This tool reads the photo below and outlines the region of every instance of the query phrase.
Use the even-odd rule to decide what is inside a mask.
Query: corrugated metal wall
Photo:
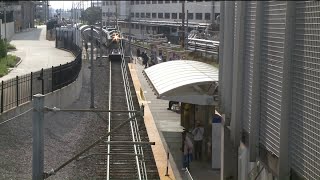
[[[314,1],[296,1],[296,17],[295,40],[295,47],[293,52],[292,71],[292,110],[290,122],[291,136],[290,146],[291,166],[295,171],[306,179],[320,180],[320,2]]]
[[[243,73],[244,79],[244,90],[242,112],[243,110],[242,117],[242,125],[243,129],[249,133],[250,131],[251,113],[252,91],[252,77],[253,73],[252,67],[253,69],[254,47],[254,38],[255,32],[256,10],[256,6],[257,2],[255,1],[248,1],[246,2],[245,27],[245,38],[244,59],[244,75]]]
[[[256,119],[259,129],[259,142],[265,149],[279,157],[280,155],[280,123],[284,126],[281,130],[283,139],[281,148],[289,148],[281,151],[285,157],[287,151],[289,155],[289,161],[290,167],[300,176],[306,179],[316,180],[320,179],[320,1],[298,1],[294,2],[278,1],[261,1],[263,10],[260,15],[256,11],[256,2],[251,2],[247,1],[245,9],[244,38],[243,89],[243,96],[242,117],[241,115],[242,124],[241,128],[250,133],[250,124]],[[286,28],[286,23],[291,23],[291,16],[286,17],[286,13],[291,14],[293,11],[295,14],[293,34],[285,36]],[[259,88],[252,87],[253,75],[252,73],[253,65],[259,67],[259,71],[253,71],[259,73]],[[256,38],[255,35],[260,34],[257,28],[255,30],[256,23],[261,23],[255,19],[257,15],[262,16],[262,21],[260,42],[255,43]],[[253,104],[252,94],[256,88],[260,90],[260,104]],[[252,118],[250,113],[253,106],[259,106],[260,110],[258,118]],[[291,65],[290,70],[290,78],[282,77],[288,73],[283,73],[283,66],[284,62]],[[286,117],[287,106],[291,107],[288,127],[285,121],[281,122],[280,117]],[[283,88],[288,89],[282,85],[284,79],[290,79],[290,85],[288,92],[282,92]],[[289,147],[286,146],[286,128],[289,129]],[[291,97],[290,102],[281,102],[282,99],[286,100],[289,95],[285,93],[291,93]],[[260,55],[259,64],[255,58],[255,53]],[[284,59],[284,51],[291,59]],[[287,11],[287,4],[294,9]],[[281,167],[285,169],[286,163],[282,163]],[[250,142],[249,146],[255,146],[254,142]],[[223,66],[230,66],[224,69],[232,68],[229,64]],[[284,112],[281,112],[281,105],[282,103]],[[290,39],[285,40],[285,38],[294,38],[292,42]],[[293,47],[289,49],[284,50],[284,47]],[[286,158],[278,158],[286,162]],[[285,45],[285,42],[294,44]],[[225,51],[224,55],[230,52]],[[292,24],[288,24],[289,29]]]
[[[280,119],[281,103],[282,73],[285,29],[285,18],[286,2],[272,1],[266,1],[264,4],[264,16],[262,34],[260,66],[261,68],[260,74],[261,80],[260,84],[261,86],[261,102],[260,106],[261,110],[260,114],[259,141],[268,150],[279,157],[280,135]]]

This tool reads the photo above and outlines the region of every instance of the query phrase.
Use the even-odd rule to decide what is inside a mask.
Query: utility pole
[[[6,16],[6,6],[4,3],[4,18],[5,32],[5,42],[7,39],[7,30],[6,23],[7,25]]]
[[[115,28],[119,29],[118,24],[118,3],[119,2],[115,1],[115,9],[116,7],[115,12],[116,22],[116,26],[118,26]]]
[[[99,66],[102,66],[102,27],[103,29],[102,22],[102,5],[100,6],[101,8],[101,12],[100,10],[101,14],[101,18],[100,21],[101,19],[100,24],[100,41],[99,45],[100,55],[99,62]]]
[[[110,9],[108,7],[108,15],[107,26],[110,26]]]
[[[91,101],[90,108],[94,108],[94,91],[93,76],[94,67],[93,60],[93,25],[91,25],[91,40],[90,38],[91,42],[90,40],[91,46],[90,44],[91,48],[91,71],[90,78],[91,94]]]
[[[182,1],[182,28],[181,33],[182,31],[181,44],[181,45],[184,50],[185,35],[185,28],[184,24],[185,18],[185,1]]]
[[[186,15],[187,19],[186,32],[186,37],[185,48],[187,51],[188,47],[188,18],[189,20],[188,16],[189,12],[187,9],[187,17]]]
[[[33,96],[33,108],[34,108],[33,112],[32,129],[33,129],[32,136],[33,140],[32,142],[33,146],[32,148],[33,152],[32,157],[32,179],[35,180],[43,180],[44,166],[44,138],[43,134],[44,108],[44,98],[45,96],[41,94],[37,94]]]
[[[131,6],[132,8],[131,3],[129,3],[129,34],[128,38],[129,42],[129,55],[131,58]]]

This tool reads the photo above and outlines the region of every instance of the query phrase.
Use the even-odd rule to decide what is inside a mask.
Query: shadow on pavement
[[[20,40],[40,40],[41,31],[46,29],[44,28],[35,28],[33,29],[28,30],[30,31],[16,33],[12,38],[11,40],[19,41]]]

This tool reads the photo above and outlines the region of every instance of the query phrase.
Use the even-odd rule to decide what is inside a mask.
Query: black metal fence
[[[0,97],[0,109],[1,113],[8,110],[16,107],[22,104],[32,100],[33,95],[38,94],[46,94],[52,92],[65,86],[71,83],[76,80],[81,69],[82,61],[82,50],[72,41],[67,43],[55,43],[62,45],[56,48],[64,49],[71,51],[76,57],[74,61],[58,66],[45,69],[42,69],[39,71],[24,75],[4,81],[2,81],[0,86],[1,90]],[[62,41],[67,42],[63,37]]]

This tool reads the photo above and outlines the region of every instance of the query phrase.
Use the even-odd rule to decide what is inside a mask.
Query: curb
[[[16,63],[16,65],[13,67],[16,68],[22,62],[22,58],[19,57],[20,58],[20,61],[18,63]],[[17,56],[18,57],[18,56]]]

